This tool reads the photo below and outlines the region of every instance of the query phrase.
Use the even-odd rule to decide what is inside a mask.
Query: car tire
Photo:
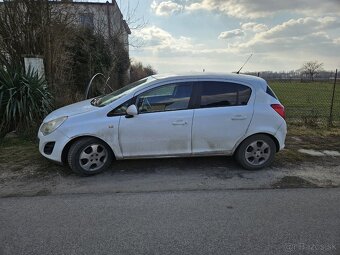
[[[276,150],[276,146],[272,138],[267,135],[259,134],[258,135],[254,135],[244,140],[239,146],[235,154],[235,158],[242,167],[248,170],[256,170],[264,168],[270,165],[273,161],[275,156]]]
[[[100,173],[107,169],[111,165],[113,157],[112,152],[108,145],[102,141],[98,139],[94,138],[83,138],[72,144],[68,153],[68,163],[71,169],[76,173],[83,176],[88,176]]]

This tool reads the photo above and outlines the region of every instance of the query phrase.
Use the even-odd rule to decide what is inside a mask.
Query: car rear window
[[[266,93],[275,98],[276,99],[278,99],[274,92],[273,91],[268,85],[267,88]]]

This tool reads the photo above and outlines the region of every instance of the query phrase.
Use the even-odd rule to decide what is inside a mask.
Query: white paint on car
[[[263,79],[253,76],[234,74],[205,74],[165,75],[157,75],[148,77],[111,94],[103,97],[80,102],[58,109],[46,117],[41,128],[45,127],[47,123],[57,118],[67,117],[61,125],[49,134],[43,134],[40,129],[38,135],[40,142],[39,149],[42,155],[57,162],[62,162],[63,151],[67,150],[69,143],[82,137],[95,137],[106,143],[112,150],[116,159],[148,157],[167,157],[209,155],[232,155],[244,140],[256,134],[267,135],[273,138],[278,150],[283,149],[287,130],[284,116],[273,107],[279,105],[284,109],[275,95],[268,93],[268,85]],[[50,154],[45,152],[45,146],[51,142],[55,143]],[[130,115],[126,113],[128,107]]]

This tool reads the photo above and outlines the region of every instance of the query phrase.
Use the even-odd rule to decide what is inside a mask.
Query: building
[[[118,38],[124,45],[127,52],[129,51],[129,36],[131,33],[130,29],[127,23],[124,19],[121,11],[115,0],[112,0],[111,4],[108,0],[106,3],[100,2],[85,2],[69,1],[52,1],[50,2],[56,5],[60,5],[55,10],[61,10],[69,14],[73,15],[74,22],[81,26],[93,29],[100,34],[104,36],[105,39],[111,40],[114,38]]]
[[[91,29],[100,34],[110,43],[110,40],[113,44],[117,39],[124,45],[125,51],[129,54],[129,36],[131,31],[118,5],[115,0],[108,1],[104,3],[102,2],[80,2],[69,0],[64,0],[60,1],[54,1],[50,2],[57,6],[56,11],[59,12],[61,11],[73,16],[74,24]],[[123,74],[123,84],[130,82],[130,66]]]
[[[129,63],[123,59],[129,59],[129,36],[131,32],[127,23],[124,19],[121,11],[115,0],[111,0],[111,2],[81,2],[69,0],[30,0],[28,1],[10,1],[0,2],[0,61],[5,65],[12,64],[19,65],[23,63],[23,58],[33,69],[40,70],[45,70],[49,81],[52,86],[59,84],[64,84],[71,80],[72,70],[70,62],[72,57],[67,50],[68,44],[72,39],[72,30],[84,27],[92,30],[97,34],[101,34],[113,51],[122,52],[122,45],[125,50],[121,55],[124,62],[123,68],[117,72],[112,71],[106,76],[111,76],[111,80],[119,80],[119,84],[126,84],[129,80]],[[95,73],[91,68],[87,71],[86,76],[92,77]],[[40,63],[38,67],[36,63]],[[44,69],[40,67],[43,65]]]

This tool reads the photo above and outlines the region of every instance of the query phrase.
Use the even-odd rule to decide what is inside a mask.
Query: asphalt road
[[[340,188],[327,189],[250,190],[219,190],[110,193],[83,194],[0,198],[0,254],[92,254],[226,254],[340,254]]]

